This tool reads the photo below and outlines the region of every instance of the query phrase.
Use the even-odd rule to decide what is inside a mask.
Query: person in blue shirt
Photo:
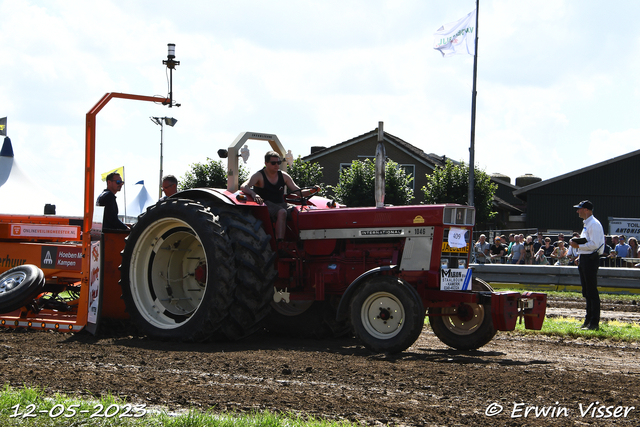
[[[625,258],[631,256],[629,255],[631,248],[626,242],[626,239],[624,235],[620,235],[619,238],[619,243],[615,246],[614,250],[616,251],[618,257]]]

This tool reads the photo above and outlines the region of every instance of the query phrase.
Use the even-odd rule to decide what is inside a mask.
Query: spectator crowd
[[[489,263],[530,265],[557,265],[564,266],[577,265],[579,261],[577,250],[569,245],[563,233],[559,233],[555,239],[538,231],[537,235],[528,235],[512,233],[508,235],[495,236],[492,244],[488,242],[485,234],[481,234],[474,246],[475,262],[482,264]],[[600,265],[604,267],[640,267],[640,257],[638,241],[634,236],[628,239],[623,235],[615,235],[606,238],[604,253],[600,259]],[[580,238],[580,233],[574,232],[569,238]]]

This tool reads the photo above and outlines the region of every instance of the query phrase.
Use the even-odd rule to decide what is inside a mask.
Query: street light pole
[[[163,166],[163,126],[165,123],[172,127],[176,124],[177,120],[173,118],[167,117],[159,118],[161,117],[150,117],[151,121],[158,125],[160,125],[161,129],[160,152],[160,160],[159,183],[159,198],[163,197],[162,196],[162,188]]]

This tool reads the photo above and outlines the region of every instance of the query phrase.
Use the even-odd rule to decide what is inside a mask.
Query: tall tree
[[[469,175],[469,168],[463,163],[456,165],[448,159],[443,167],[437,167],[431,175],[427,175],[427,184],[422,189],[425,195],[425,204],[448,203],[467,204],[468,197]],[[476,223],[485,223],[494,218],[497,213],[492,211],[493,205],[493,197],[498,186],[491,182],[490,176],[478,168],[474,168],[474,204],[476,211]]]
[[[227,172],[226,167],[221,160],[215,161],[207,157],[206,162],[200,163],[195,163],[190,165],[191,169],[186,172],[184,177],[180,178],[179,189],[184,190],[192,188],[208,187],[217,188],[227,188]],[[249,173],[247,169],[241,164],[239,166],[239,186],[248,179]]]
[[[364,161],[354,160],[350,167],[341,169],[338,184],[332,189],[338,202],[353,207],[375,206],[375,162],[370,159]],[[413,190],[411,186],[412,177],[407,176],[406,171],[395,162],[388,160],[385,166],[385,204],[398,205],[408,205],[413,198]]]

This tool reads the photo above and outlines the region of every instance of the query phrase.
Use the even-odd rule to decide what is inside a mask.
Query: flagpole
[[[477,93],[476,89],[477,73],[478,38],[479,0],[476,0],[476,13],[475,36],[474,63],[473,70],[472,104],[471,119],[471,125],[470,146],[469,150],[470,154],[469,161],[469,176],[468,199],[468,206],[474,206],[474,182],[475,178],[474,173],[475,161],[474,157],[475,147],[475,130],[476,108],[476,99]]]

